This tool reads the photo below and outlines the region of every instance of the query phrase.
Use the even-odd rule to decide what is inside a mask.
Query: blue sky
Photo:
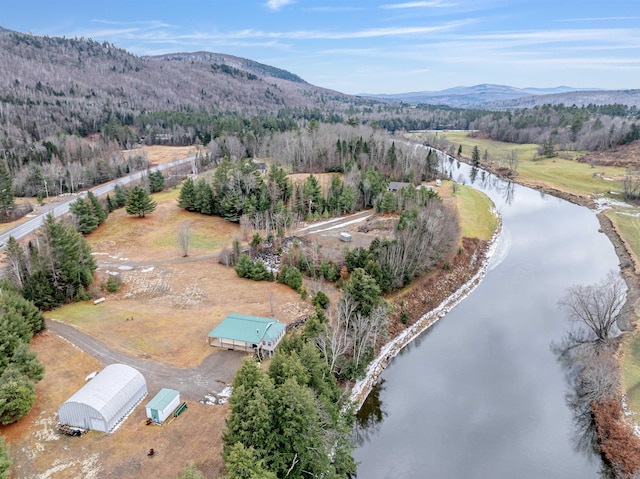
[[[312,84],[348,93],[394,93],[442,89],[462,85],[493,83],[522,87],[551,87],[561,85],[615,89],[640,88],[640,3],[636,0],[366,0],[109,0],[1,0],[0,27],[41,35],[92,38],[98,41],[108,41],[137,55],[149,55],[173,52],[211,51],[241,56],[291,71]]]

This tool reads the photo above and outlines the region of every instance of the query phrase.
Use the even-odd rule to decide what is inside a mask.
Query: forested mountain
[[[2,124],[12,141],[17,143],[41,139],[60,130],[78,133],[82,136],[99,131],[101,125],[113,118],[126,125],[133,125],[136,117],[145,112],[162,110],[212,112],[243,112],[247,117],[262,113],[275,113],[284,108],[326,108],[337,111],[347,110],[351,105],[364,104],[365,100],[310,85],[294,74],[249,60],[226,55],[203,52],[144,57],[137,57],[107,42],[99,43],[89,39],[72,39],[52,37],[41,37],[2,30],[0,34],[0,95]]]
[[[422,104],[439,105],[460,108],[482,108],[492,110],[500,110],[520,108],[531,108],[548,104],[555,105],[563,104],[568,106],[575,105],[579,107],[590,105],[622,104],[628,106],[640,106],[640,89],[634,90],[616,90],[584,89],[561,86],[553,88],[518,88],[502,85],[486,84],[467,87],[460,86],[439,91],[425,91],[393,94],[363,95],[368,97],[387,101],[404,102],[414,105]]]
[[[577,96],[567,106],[551,104],[564,95],[580,95],[583,100],[594,92],[574,92],[534,97],[547,99],[545,105],[528,108],[454,108],[442,105],[394,103],[348,95],[311,85],[293,73],[247,59],[211,52],[179,53],[140,58],[107,42],[29,35],[0,28],[0,154],[18,197],[76,192],[146,166],[145,157],[125,158],[120,152],[139,143],[185,145],[198,143],[213,146],[208,150],[221,156],[295,158],[292,169],[299,163],[313,166],[312,171],[322,171],[322,165],[333,168],[334,146],[354,136],[347,129],[364,125],[385,132],[432,129],[474,129],[491,138],[514,142],[553,143],[565,149],[602,149],[640,139],[639,112],[633,100],[639,92],[629,91],[624,103],[607,104],[617,99],[608,92],[596,92],[601,100],[584,106],[574,106]],[[341,126],[334,137],[308,143],[298,134],[303,127],[315,131],[322,122]],[[505,87],[486,84],[472,94],[487,99],[495,92],[510,96]],[[521,103],[530,97],[521,95],[544,92],[528,89],[518,93]],[[465,94],[453,88],[448,94]]]

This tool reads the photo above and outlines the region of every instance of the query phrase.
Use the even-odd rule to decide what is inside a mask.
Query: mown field
[[[621,192],[621,188],[615,180],[621,179],[626,172],[625,168],[602,166],[593,167],[586,163],[581,163],[573,160],[586,152],[560,151],[554,158],[542,158],[537,154],[538,144],[527,144],[519,145],[470,136],[469,132],[461,131],[445,131],[438,133],[439,137],[453,144],[455,153],[462,144],[462,157],[471,158],[474,146],[478,147],[481,157],[481,163],[487,163],[483,158],[485,150],[488,154],[488,165],[494,168],[511,156],[513,151],[517,155],[518,161],[516,181],[529,186],[547,189],[553,189],[572,194],[585,197],[607,194],[611,191]]]

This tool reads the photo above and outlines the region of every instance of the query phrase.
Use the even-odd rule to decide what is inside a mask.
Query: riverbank
[[[595,429],[598,433],[598,446],[603,458],[615,471],[622,470],[622,475],[617,473],[616,477],[623,477],[630,472],[627,459],[630,450],[637,450],[640,446],[640,427],[637,420],[638,414],[627,407],[624,380],[614,397],[619,413],[605,414],[592,414]],[[600,226],[600,231],[605,234],[612,245],[619,260],[619,270],[627,286],[627,297],[616,323],[624,335],[633,333],[640,317],[640,273],[631,245],[626,242],[623,234],[603,211],[596,213]],[[594,210],[599,206],[593,195],[578,194],[560,189],[549,183],[542,184],[519,180],[511,175],[509,179],[519,184]],[[630,347],[628,340],[618,342],[615,358],[618,365],[618,374],[622,375],[625,349]],[[502,177],[501,173],[487,168],[492,173]],[[485,168],[486,164],[479,167]]]
[[[367,367],[365,377],[354,384],[350,393],[350,402],[355,405],[355,411],[359,410],[369,394],[378,381],[379,377],[392,359],[405,347],[445,315],[465,298],[478,286],[485,275],[502,229],[502,224],[500,220],[490,241],[463,239],[462,252],[467,254],[458,254],[459,258],[454,258],[450,269],[431,278],[425,278],[425,285],[412,285],[411,291],[393,298],[392,330],[403,311],[415,311],[417,307],[422,311],[417,319],[404,329],[397,332],[392,339],[383,345],[376,357]]]

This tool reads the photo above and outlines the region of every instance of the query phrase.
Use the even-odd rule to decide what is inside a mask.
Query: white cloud
[[[385,9],[397,9],[420,8],[438,8],[451,7],[457,4],[439,0],[432,0],[430,1],[418,1],[408,2],[396,4],[385,4],[380,6],[380,8]]]
[[[268,0],[266,4],[265,4],[269,9],[274,10],[278,10],[283,7],[289,4],[293,3],[294,0]]]

